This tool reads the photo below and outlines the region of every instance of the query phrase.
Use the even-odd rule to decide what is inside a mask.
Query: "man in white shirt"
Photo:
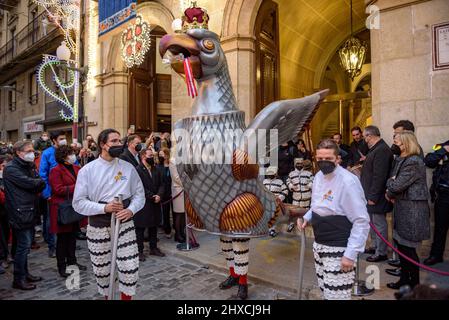
[[[111,214],[115,216],[121,223],[119,233],[117,255],[117,263],[119,286],[122,300],[130,300],[135,293],[137,284],[139,263],[135,229],[132,217],[144,207],[145,197],[143,186],[136,169],[129,163],[117,157],[124,151],[120,139],[120,135],[115,129],[106,129],[101,132],[98,139],[98,145],[102,151],[99,158],[85,165],[78,173],[73,202],[74,210],[89,217],[89,224],[87,228],[88,246],[99,293],[107,296],[111,263]],[[114,198],[120,194],[123,196],[123,204],[114,202]]]
[[[315,265],[319,286],[323,293],[325,299],[350,299],[352,286],[355,278],[354,263],[358,253],[363,253],[369,230],[369,216],[367,212],[365,195],[358,178],[338,165],[339,148],[334,141],[327,139],[320,142],[317,148],[316,155],[317,163],[321,171],[316,174],[312,189],[312,201],[310,210],[305,214],[303,223],[298,219],[297,227],[301,230],[311,223],[313,227],[315,238],[313,246]]]

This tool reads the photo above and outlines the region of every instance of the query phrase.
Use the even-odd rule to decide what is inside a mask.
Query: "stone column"
[[[254,118],[256,114],[255,99],[255,95],[256,81],[254,72],[255,68],[255,38],[251,36],[232,36],[234,37],[223,38],[221,41],[223,49],[226,55],[233,88],[237,101],[239,109],[245,112],[245,121],[248,126],[249,121]]]

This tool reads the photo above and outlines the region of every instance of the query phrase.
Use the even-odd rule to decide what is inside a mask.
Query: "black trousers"
[[[173,222],[175,233],[175,241],[184,242],[186,237],[185,231],[186,225],[185,213],[177,213],[173,212]]]
[[[163,227],[165,234],[170,234],[172,230],[170,220],[171,202],[162,205],[162,217]]]
[[[420,280],[419,271],[419,267],[412,263],[407,260],[401,256],[399,256],[401,265],[401,276],[399,282],[403,285],[408,284],[412,288],[419,284]],[[399,244],[396,240],[396,244],[399,251],[404,254],[408,257],[419,263],[419,258],[416,251],[416,248],[406,246]]]
[[[435,220],[434,237],[433,241],[430,255],[439,258],[443,258],[446,242],[447,233],[449,228],[449,191],[439,191],[435,203]]]
[[[149,244],[150,250],[152,249],[156,249],[157,247],[157,227],[148,227],[149,239]],[[139,253],[143,253],[144,247],[144,234],[145,228],[140,228],[136,227],[136,238],[138,246],[138,249]]]
[[[58,269],[64,271],[67,266],[76,264],[77,260],[75,255],[76,247],[76,232],[68,232],[66,233],[58,233],[56,239],[56,253],[57,263]]]

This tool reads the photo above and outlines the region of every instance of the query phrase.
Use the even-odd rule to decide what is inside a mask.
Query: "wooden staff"
[[[116,218],[115,214],[111,214],[111,246],[112,246],[111,250],[112,254],[111,261],[110,280],[109,285],[109,300],[115,300],[115,290],[116,292],[115,284],[116,286],[115,275],[116,264],[117,252],[118,242],[120,226],[120,221]],[[120,194],[116,197],[114,197],[114,201],[117,202],[122,203],[123,195]]]

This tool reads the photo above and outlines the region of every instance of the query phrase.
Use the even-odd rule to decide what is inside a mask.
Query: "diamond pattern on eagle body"
[[[178,164],[177,166],[185,190],[188,195],[192,205],[204,225],[204,229],[209,232],[234,237],[241,237],[243,233],[246,237],[263,236],[268,233],[268,222],[274,214],[276,207],[275,196],[265,189],[260,179],[245,180],[240,182],[234,179],[232,172],[231,164],[206,164],[203,160],[200,164]],[[190,133],[190,139],[189,144],[193,145],[193,149],[185,145],[186,141],[177,146],[179,154],[183,154],[185,147],[193,151],[196,156],[200,155],[204,147],[212,142],[215,134],[220,133],[222,141],[230,141],[225,139],[231,137],[230,132],[237,130],[243,131],[245,127],[244,120],[244,111],[232,111],[227,113],[212,115],[197,115],[182,119],[181,127]],[[221,231],[219,227],[220,223],[220,217],[225,207],[238,196],[247,192],[254,194],[261,202],[264,208],[263,218],[254,226],[246,230],[240,230],[236,232]],[[237,140],[225,146],[225,153],[233,152],[237,144]]]

